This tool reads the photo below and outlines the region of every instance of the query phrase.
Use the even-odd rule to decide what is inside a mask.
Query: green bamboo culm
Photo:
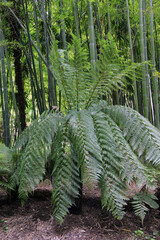
[[[139,13],[140,25],[139,23],[140,29],[140,40],[141,56],[141,61],[143,62],[145,61],[144,44],[143,26],[143,19],[142,4],[142,0],[139,0]],[[142,89],[143,105],[144,113],[143,113],[146,118],[148,118],[148,109],[147,92],[147,88],[145,76],[145,68],[143,68],[142,77]]]
[[[29,49],[29,53],[31,58],[32,64],[31,64],[33,68],[33,73],[35,81],[34,86],[35,84],[35,89],[37,104],[39,111],[40,115],[44,110],[42,106],[41,98],[40,93],[40,89],[38,81],[37,72],[36,70],[34,57],[33,52],[31,40],[30,33],[29,25],[28,8],[27,1],[20,0],[22,1],[22,4],[25,17],[26,25],[27,29],[28,41]]]
[[[56,106],[57,104],[57,100],[56,87],[56,83],[54,78],[50,72],[50,63],[49,56],[50,52],[49,35],[49,29],[47,23],[47,19],[45,9],[45,2],[43,1],[42,0],[41,5],[42,16],[44,27],[44,32],[46,47],[46,64],[48,76],[48,81],[49,97],[49,107],[50,107],[54,105]]]
[[[107,10],[108,16],[107,14],[108,18],[108,29],[110,33],[111,35],[112,33],[111,29],[111,25],[110,12],[110,7],[109,0],[107,0]]]
[[[39,60],[39,67],[40,81],[41,89],[42,103],[43,109],[46,110],[46,106],[45,93],[44,82],[42,68],[42,61],[40,57]],[[36,8],[36,4],[34,0],[32,0],[34,9],[34,21],[36,30],[36,34],[37,46],[39,50],[40,48],[40,43],[38,29],[37,13]]]
[[[13,106],[15,113],[16,123],[16,127],[18,128],[18,132],[20,135],[22,131],[20,121],[20,117],[18,111],[17,103],[16,102],[16,98],[14,90],[14,86],[12,77],[12,73],[10,61],[8,54],[7,48],[5,46],[5,52],[7,60],[7,64],[9,76],[10,83],[12,95],[13,102]]]
[[[63,0],[61,0],[59,1],[60,9],[60,18],[61,28],[62,42],[63,49],[66,50],[67,48],[66,36],[65,31],[65,24],[63,16]]]
[[[97,30],[98,40],[102,39],[102,32],[100,19],[99,10],[98,0],[96,0],[93,4],[95,17],[96,19]]]
[[[67,54],[67,43],[65,29],[65,23],[63,15],[63,0],[61,0],[59,1],[60,15],[60,27],[61,35],[62,49],[64,49],[65,62],[67,62],[68,57]],[[61,108],[62,99],[61,94],[61,90],[59,90],[59,111]],[[76,32],[78,31],[77,28],[77,26],[78,22],[76,17],[75,21],[76,27]],[[78,9],[74,8],[74,18],[75,16],[75,11]]]
[[[148,106],[148,117],[151,122],[154,122],[154,115],[153,104],[152,95],[151,86],[150,77],[149,68],[148,64],[146,63],[145,64],[145,71],[146,87],[147,98]],[[143,29],[144,45],[144,58],[146,62],[149,60],[148,59],[148,54],[147,37],[147,25],[146,23],[147,19],[146,0],[142,0],[142,7],[143,23]]]
[[[129,7],[128,0],[126,0],[127,13],[127,17],[128,29],[129,36],[130,50],[132,63],[134,63],[134,59],[133,46],[131,33],[130,18],[129,11]],[[138,101],[137,90],[137,86],[135,74],[134,75],[133,85],[134,93],[134,98],[135,108],[138,112]]]
[[[74,0],[73,3],[73,10],[74,16],[75,26],[76,36],[79,37],[80,37],[79,26],[78,11],[78,3],[77,5],[78,0]]]
[[[89,30],[89,42],[90,56],[90,60],[91,64],[95,69],[95,63],[97,59],[96,44],[95,35],[94,26],[93,17],[92,8],[92,4],[89,0],[88,5],[88,22],[89,26],[88,24]]]
[[[40,50],[37,46],[36,44],[30,36],[30,40],[34,48],[37,52],[43,63],[47,66],[47,62]],[[16,15],[13,10],[9,7],[8,8],[9,10],[16,20],[22,29],[26,36],[28,36],[27,30],[26,29],[19,18]],[[56,88],[56,81],[55,77],[53,73],[53,71],[49,65],[49,71],[54,80],[53,81],[54,87],[53,91],[55,102],[57,101]],[[6,4],[7,4],[7,1],[5,0],[2,1]]]
[[[4,53],[4,47],[1,43],[0,46],[0,56],[1,62],[2,76],[3,88],[3,92],[2,90],[4,101],[3,117],[4,135],[4,142],[6,146],[10,146],[10,120],[9,107],[8,96],[7,83],[5,62]],[[0,18],[0,43],[4,42],[3,41],[3,37],[2,26],[1,15]]]
[[[155,52],[154,38],[153,27],[153,2],[154,1],[150,0],[150,29],[151,45],[151,49],[152,65],[152,78],[153,94],[153,101],[155,117],[155,125],[158,129],[159,127],[159,112],[158,95],[158,77],[156,75],[156,69]]]

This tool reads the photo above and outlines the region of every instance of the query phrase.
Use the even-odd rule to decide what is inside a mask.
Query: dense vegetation
[[[148,209],[148,205],[152,208],[158,208],[154,194],[159,180],[160,160],[159,103],[159,72],[160,68],[159,39],[159,26],[158,10],[160,6],[159,1],[108,1],[62,0],[56,1],[16,0],[10,1],[2,0],[0,4],[0,68],[1,109],[3,122],[2,141],[0,148],[0,186],[11,195],[18,190],[18,196],[24,203],[29,193],[34,192],[35,187],[46,177],[54,176],[52,199],[55,218],[61,223],[73,204],[77,204],[80,199],[84,179],[98,184],[101,190],[102,205],[117,218],[121,219],[125,213],[124,207],[129,199],[128,192],[129,187],[134,182],[141,191],[132,195],[132,202],[135,213],[143,220]]]

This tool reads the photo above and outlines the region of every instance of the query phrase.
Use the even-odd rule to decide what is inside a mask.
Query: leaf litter
[[[150,239],[160,240],[160,218],[158,218],[158,210],[150,210],[147,215],[142,226],[140,219],[136,217],[130,208],[128,208],[125,217],[121,221],[116,219],[104,209],[101,208],[100,192],[97,186],[91,187],[84,185],[83,192],[83,197],[82,214],[78,215],[69,214],[61,225],[55,222],[52,214],[53,212],[51,201],[51,185],[47,180],[38,186],[35,191],[34,196],[30,196],[24,206],[23,208],[18,200],[8,204],[6,194],[0,189],[0,239],[3,240],[127,240]],[[141,236],[137,235],[141,232]]]

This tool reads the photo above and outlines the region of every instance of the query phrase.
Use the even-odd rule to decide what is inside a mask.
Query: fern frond
[[[54,213],[53,213],[56,220],[60,223],[62,223],[64,218],[69,211],[69,209],[75,202],[75,198],[78,197],[79,193],[81,179],[80,181],[80,170],[78,166],[78,161],[70,142],[67,136],[66,123],[62,123],[61,130],[57,132],[57,136],[55,140],[55,142],[57,141],[58,152],[55,148],[56,153],[54,153],[55,160],[56,166],[54,169],[55,173],[54,183],[53,184],[52,201],[54,209]]]
[[[148,206],[154,209],[157,209],[159,206],[155,200],[157,200],[156,196],[152,194],[149,192],[145,191],[141,191],[141,192],[136,194],[136,195],[133,196],[133,200],[132,202],[134,210],[136,215],[140,217],[143,224],[143,221],[147,211],[149,210],[147,206]]]
[[[58,85],[66,101],[69,108],[70,109],[78,110],[83,107],[85,101],[85,97],[87,93],[90,86],[89,84],[90,80],[90,76],[88,72],[88,68],[87,68],[89,65],[86,51],[85,50],[82,46],[81,42],[79,38],[73,35],[72,36],[73,38],[72,45],[69,49],[67,53],[68,53],[68,58],[66,59],[65,57],[64,50],[58,50],[57,46],[53,47],[53,51],[52,49],[53,54],[52,61],[53,70],[57,80]]]
[[[74,113],[70,119],[69,123],[69,127],[71,139],[71,141],[74,147],[76,153],[78,157],[79,164],[82,168],[81,172],[82,174],[82,179],[83,177],[83,173],[87,170],[88,173],[92,181],[96,181],[99,179],[101,172],[102,169],[101,164],[101,156],[100,149],[94,129],[93,119],[92,118],[90,114],[87,110],[83,110],[79,112],[74,112]]]
[[[34,191],[35,186],[42,180],[45,172],[45,164],[51,148],[51,144],[58,126],[59,116],[51,113],[43,117],[38,120],[34,121],[36,122],[31,126],[31,130],[28,126],[27,132],[29,133],[28,143],[27,141],[21,152],[19,153],[19,157],[16,168],[13,174],[10,179],[10,183],[14,188],[17,184],[19,187],[18,191],[19,193],[19,198],[23,200],[27,199],[28,193]]]
[[[71,66],[66,62],[65,55],[65,51],[63,50],[59,50],[55,39],[53,40],[52,47],[50,57],[51,62],[52,66],[52,70],[57,81],[57,83],[60,89],[61,90],[65,100],[66,101],[69,108],[70,109],[73,107],[71,106],[73,102],[72,95],[71,86],[69,83],[67,78],[66,77],[66,72],[68,72],[68,74],[67,75],[70,80],[70,72],[72,72],[73,71]]]
[[[100,112],[95,112],[97,113],[92,113],[92,116],[94,120],[95,129],[100,147],[101,147],[102,161],[103,172],[102,173],[100,182],[101,192],[102,205],[103,207],[107,207],[107,210],[111,211],[114,216],[120,219],[125,215],[123,207],[127,203],[124,201],[128,199],[125,195],[125,194],[127,187],[125,183],[122,178],[123,173],[124,171],[122,163],[122,157],[120,153],[116,147],[116,144],[112,133],[110,129],[110,126],[104,113]]]
[[[134,151],[138,156],[138,157],[142,157],[142,162],[148,164],[152,163],[151,164],[156,167],[160,165],[160,131],[156,128],[146,119],[141,115],[133,109],[121,106],[108,106],[105,110],[117,124],[122,130],[125,137]]]
[[[86,108],[90,106],[93,100],[97,99],[98,96],[99,98],[104,94],[108,93],[110,94],[112,90],[123,88],[125,83],[126,83],[126,78],[132,80],[133,73],[134,73],[136,69],[137,75],[138,76],[139,75],[141,71],[140,67],[145,64],[141,63],[133,63],[125,62],[123,58],[119,56],[119,53],[114,42],[111,36],[107,44],[102,44],[100,51],[99,59],[96,65],[96,71],[92,70],[91,74],[93,79],[88,96],[86,100],[86,104],[85,106]]]
[[[141,186],[145,183],[145,184],[148,183],[148,185],[153,185],[153,182],[155,182],[154,176],[148,168],[142,164],[137,156],[133,151],[131,147],[125,139],[123,133],[114,121],[107,115],[106,114],[106,118],[110,127],[110,129],[112,133],[117,147],[119,152],[121,153],[122,159],[121,163],[124,169],[123,173],[123,177],[124,179],[128,184],[134,180],[137,184]],[[152,179],[151,181],[151,177],[152,175]]]
[[[86,97],[86,95],[88,92],[90,84],[90,80],[89,69],[88,55],[86,51],[82,46],[81,40],[76,36],[72,35],[73,38],[72,45],[69,52],[71,56],[69,60],[69,64],[73,67],[72,78],[72,82],[71,84],[72,88],[72,92],[74,100],[73,105],[74,103],[74,108],[72,109],[79,110],[81,107],[82,109],[84,108],[84,104]]]
[[[46,118],[46,117],[49,113],[48,109],[47,111],[44,111],[39,118],[33,121],[29,126],[29,127],[26,128],[25,131],[23,131],[17,139],[13,148],[15,152],[17,151],[21,151],[24,146],[25,148],[25,146],[29,140],[29,139],[31,136],[32,131],[34,131],[36,125],[41,121]]]

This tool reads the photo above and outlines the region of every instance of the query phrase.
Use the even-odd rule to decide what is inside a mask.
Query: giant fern
[[[61,223],[78,196],[81,185],[87,176],[88,181],[95,182],[99,185],[101,192],[102,206],[112,213],[116,218],[121,219],[125,213],[124,207],[130,197],[128,194],[129,185],[134,181],[141,190],[139,194],[135,193],[133,197],[133,205],[136,213],[143,221],[147,208],[146,204],[152,207],[157,207],[154,196],[150,194],[151,189],[155,189],[158,176],[160,163],[159,159],[160,151],[160,135],[159,130],[152,126],[148,121],[135,111],[129,108],[120,106],[109,106],[103,101],[98,106],[91,103],[102,96],[104,91],[110,91],[112,88],[124,85],[122,80],[126,77],[130,77],[131,73],[138,65],[132,65],[125,68],[118,63],[115,57],[109,65],[107,53],[108,46],[102,48],[95,72],[88,64],[86,55],[78,38],[74,37],[73,48],[70,48],[70,54],[68,59],[63,58],[63,51],[58,51],[57,45],[53,43],[53,59],[52,64],[57,82],[68,107],[68,112],[63,115],[59,113],[45,112],[26,129],[17,140],[12,150],[17,158],[13,165],[9,182],[13,189],[18,186],[19,197],[24,203],[29,193],[34,192],[35,187],[45,177],[47,163],[54,177],[52,198],[54,217]],[[10,152],[8,148],[2,149],[2,152],[6,150]],[[140,210],[143,204],[144,209]]]
[[[22,141],[22,147],[18,141],[13,150],[19,154],[17,162],[14,166],[14,171],[9,180],[13,187],[18,186],[19,198],[24,201],[30,192],[33,192],[36,186],[43,178],[45,174],[45,165],[49,158],[52,160],[52,174],[54,175],[52,199],[54,210],[54,214],[57,221],[61,222],[68,212],[70,207],[75,204],[75,200],[78,196],[82,181],[87,177],[89,181],[98,183],[101,190],[102,206],[112,213],[116,218],[120,219],[125,215],[124,207],[127,203],[125,202],[129,199],[128,192],[128,185],[134,181],[141,190],[139,194],[135,193],[135,198],[133,195],[133,205],[135,209],[135,213],[140,216],[143,221],[147,206],[140,210],[141,206],[146,204],[152,207],[157,207],[154,196],[150,194],[150,190],[156,188],[156,176],[155,163],[159,168],[159,163],[155,154],[155,160],[149,161],[149,165],[143,163],[137,147],[135,151],[131,140],[124,137],[128,135],[123,133],[123,125],[125,122],[125,130],[131,126],[131,123],[135,117],[139,125],[143,126],[143,130],[146,134],[141,137],[142,141],[144,137],[147,145],[143,146],[144,152],[148,154],[148,141],[152,141],[152,151],[158,153],[160,145],[158,142],[159,135],[159,131],[155,132],[155,128],[134,110],[125,107],[109,106],[104,104],[87,110],[75,111],[69,111],[67,115],[63,116],[56,113],[51,113],[45,114],[28,127],[21,137],[27,135],[29,140]],[[133,116],[124,121],[120,124],[123,113],[124,119],[128,113]],[[153,140],[153,133],[154,133],[156,141]],[[150,165],[153,167],[151,172]]]

